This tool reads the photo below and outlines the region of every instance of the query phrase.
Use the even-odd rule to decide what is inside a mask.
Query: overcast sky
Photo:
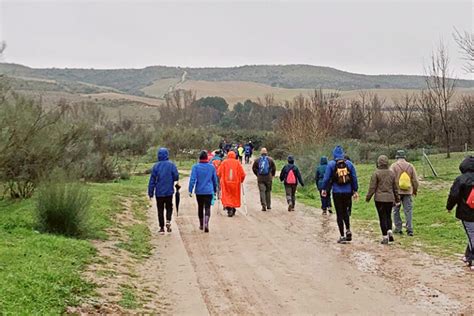
[[[462,60],[452,36],[454,28],[472,31],[472,1],[433,1],[421,0],[383,1],[336,0],[328,1],[191,1],[90,1],[80,0],[46,1],[0,0],[0,36],[8,45],[2,61],[24,64],[33,67],[136,68],[154,65],[192,66],[232,66],[250,64],[309,64],[327,66],[353,72],[371,74],[423,74],[423,68],[433,49],[442,38],[447,44],[453,69],[458,77],[470,78],[462,70]]]

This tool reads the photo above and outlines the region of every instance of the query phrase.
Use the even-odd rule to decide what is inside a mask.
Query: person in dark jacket
[[[339,227],[340,237],[337,243],[344,243],[352,240],[352,233],[350,230],[350,214],[351,198],[358,199],[358,181],[355,167],[354,166],[351,161],[344,159],[344,152],[342,147],[336,146],[333,152],[333,156],[334,160],[329,161],[323,180],[321,196],[328,196],[328,190],[332,187],[334,205],[336,210],[338,229]],[[346,233],[344,235],[344,225],[346,229]]]
[[[171,232],[171,223],[173,207],[172,202],[174,191],[174,183],[179,180],[179,176],[177,168],[173,162],[169,161],[169,151],[165,148],[160,148],[158,151],[158,162],[153,166],[150,177],[148,187],[148,195],[151,200],[155,196],[156,198],[159,224],[160,228],[160,234],[165,234],[164,227],[165,226],[164,219],[164,211],[166,207],[166,227],[168,232]]]
[[[199,157],[199,161],[197,164],[193,165],[190,178],[188,191],[191,198],[194,191],[195,192],[198,205],[198,215],[200,224],[199,228],[205,232],[209,232],[209,222],[211,214],[211,203],[217,191],[217,177],[215,168],[208,160],[208,155],[206,151],[201,151]]]
[[[261,211],[271,210],[271,194],[273,179],[276,173],[276,166],[272,158],[268,156],[267,148],[261,148],[261,156],[255,160],[252,166],[252,171],[257,177],[258,186],[260,195],[260,200],[262,208]]]
[[[304,188],[304,183],[300,172],[298,168],[295,164],[294,157],[290,155],[287,160],[288,164],[283,167],[280,173],[280,181],[284,183],[287,202],[288,202],[288,212],[295,211],[295,204],[296,200],[295,196],[297,188],[299,182]]]
[[[474,156],[471,156],[464,159],[459,168],[462,174],[456,178],[450,190],[446,208],[450,213],[457,204],[456,211],[456,217],[462,222],[468,239],[468,243],[463,260],[467,263],[471,271],[474,271],[474,209],[467,204],[467,201],[474,187]]]
[[[331,203],[331,191],[330,193],[331,188],[328,188],[326,196],[323,197],[321,194],[323,187],[322,188],[324,176],[327,168],[328,160],[326,156],[322,156],[320,159],[320,165],[316,167],[316,172],[315,176],[316,186],[320,194],[320,197],[322,205],[323,215],[326,215],[328,211],[331,215],[332,214]]]
[[[377,164],[377,169],[373,174],[371,178],[368,192],[366,198],[366,202],[369,202],[374,195],[375,204],[378,214],[383,238],[381,242],[383,244],[387,244],[394,241],[392,229],[392,223],[391,214],[393,206],[400,204],[400,197],[398,193],[398,185],[395,173],[389,169],[389,161],[387,156],[383,155],[378,157]]]

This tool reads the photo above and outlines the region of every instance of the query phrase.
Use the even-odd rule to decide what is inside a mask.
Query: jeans
[[[285,184],[285,188],[286,198],[289,206],[295,207],[296,198],[295,197],[297,186],[296,184]]]
[[[412,195],[400,195],[401,205],[393,207],[393,215],[395,227],[395,231],[397,232],[401,232],[402,230],[402,220],[400,215],[400,211],[402,205],[405,216],[407,232],[412,233],[413,231],[413,226],[412,222],[413,210]]]
[[[158,213],[158,217],[159,223],[160,228],[164,228],[165,224],[164,219],[164,211],[166,207],[166,220],[167,222],[171,222],[173,208],[172,199],[173,195],[170,196],[160,197],[156,197]]]
[[[258,186],[260,195],[260,201],[262,206],[267,208],[271,208],[271,196],[272,184],[272,180],[268,180],[270,181],[266,181],[258,182]]]
[[[327,193],[326,197],[323,197],[321,194],[322,190],[319,190],[322,206],[322,210],[326,210],[331,208],[332,207],[331,200],[331,190],[327,191]]]
[[[468,240],[468,243],[465,254],[466,258],[470,265],[472,265],[474,260],[474,222],[472,222],[462,221],[463,225],[465,229]]]
[[[245,155],[245,163],[248,164],[250,163],[250,155]]]
[[[380,226],[382,233],[383,237],[388,235],[387,231],[392,229],[392,220],[391,215],[393,204],[392,202],[379,202],[375,201],[376,208],[378,213]]]
[[[333,198],[334,204],[336,211],[338,228],[341,236],[344,236],[344,224],[347,231],[350,231],[350,217],[349,212],[352,201],[352,193],[333,193]]]
[[[206,226],[208,222],[211,214],[211,207],[212,195],[196,195],[196,197],[198,205],[198,215],[200,223],[200,226],[203,226],[204,219],[206,219]]]

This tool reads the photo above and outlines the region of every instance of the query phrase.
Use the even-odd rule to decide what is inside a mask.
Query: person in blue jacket
[[[166,207],[166,227],[168,232],[171,232],[171,223],[173,207],[172,203],[172,199],[174,192],[174,183],[179,180],[179,176],[177,168],[175,164],[169,160],[169,151],[165,148],[160,148],[158,151],[158,162],[153,166],[148,186],[148,195],[150,199],[156,197],[159,224],[160,228],[160,234],[165,234],[164,225],[165,227],[164,218],[164,211]]]
[[[209,163],[207,151],[201,151],[199,158],[199,162],[192,167],[192,169],[189,184],[189,196],[192,197],[193,192],[195,192],[198,205],[198,213],[200,224],[199,228],[205,232],[209,232],[209,224],[211,204],[217,191],[217,177],[215,167]]]
[[[329,162],[323,179],[321,196],[325,197],[328,196],[328,189],[332,187],[334,205],[336,210],[338,229],[339,227],[340,237],[337,243],[344,243],[352,240],[352,234],[350,230],[350,209],[352,202],[351,198],[358,199],[358,181],[355,167],[351,161],[345,159],[343,148],[340,146],[336,146],[333,151],[333,157],[334,159]],[[344,225],[346,229],[346,233],[344,233]]]
[[[323,189],[323,181],[326,170],[327,169],[328,159],[325,155],[320,158],[320,163],[318,167],[317,165],[315,177],[316,186],[320,194],[320,199],[321,199],[323,215],[325,215],[329,212],[331,215],[332,213],[332,207],[330,194],[330,188],[327,189],[326,195],[324,198],[321,194]]]

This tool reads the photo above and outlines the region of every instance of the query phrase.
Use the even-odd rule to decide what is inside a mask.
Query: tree
[[[474,34],[466,31],[465,30],[462,34],[459,30],[455,29],[453,36],[461,50],[467,63],[465,67],[466,72],[470,73],[474,73]]]
[[[392,116],[396,123],[403,126],[408,127],[413,118],[416,107],[417,98],[415,94],[406,93],[401,97],[393,100],[394,108],[394,112]]]
[[[428,97],[435,106],[438,112],[445,138],[447,154],[447,158],[450,158],[450,138],[452,130],[451,126],[452,122],[450,115],[451,111],[450,106],[452,98],[455,92],[455,86],[456,80],[451,78],[453,77],[449,67],[449,58],[447,50],[444,44],[441,42],[436,52],[432,54],[430,63],[426,70],[426,81]]]
[[[198,107],[207,107],[215,109],[221,113],[227,112],[228,108],[228,104],[224,98],[216,96],[211,96],[207,97],[201,98],[195,101],[194,101],[192,105]]]

